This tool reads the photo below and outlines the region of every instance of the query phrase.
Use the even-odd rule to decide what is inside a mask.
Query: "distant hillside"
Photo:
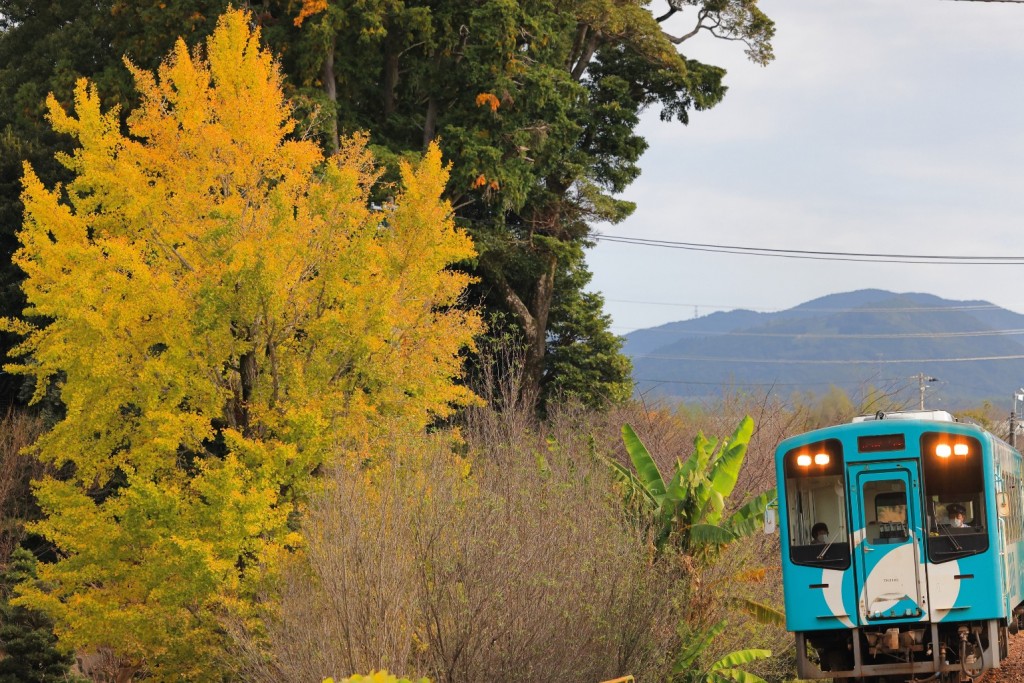
[[[762,394],[770,389],[785,396],[797,391],[827,392],[832,383],[854,396],[868,384],[902,389],[909,400],[917,401],[917,381],[910,378],[922,372],[939,380],[929,385],[927,407],[955,409],[977,404],[986,399],[1009,405],[1013,391],[1024,383],[1024,316],[983,301],[953,301],[922,293],[895,293],[873,289],[826,296],[782,312],[760,313],[744,310],[725,312],[636,331],[626,336],[625,353],[632,357],[638,390],[646,395],[695,399],[713,398],[729,387]]]

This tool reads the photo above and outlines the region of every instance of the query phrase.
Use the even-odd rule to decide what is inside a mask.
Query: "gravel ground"
[[[1024,683],[1024,632],[1009,637],[1009,652],[1008,657],[1004,662],[1001,669],[994,671],[990,671],[988,675],[983,678],[984,683]]]

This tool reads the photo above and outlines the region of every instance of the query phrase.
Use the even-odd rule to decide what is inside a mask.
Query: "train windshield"
[[[921,442],[929,559],[935,564],[986,551],[989,545],[984,492],[984,475],[981,443],[976,439],[961,435],[931,432],[922,435]]]
[[[798,564],[845,570],[850,564],[850,550],[846,515],[845,482],[842,448],[838,440],[831,439],[793,449],[786,453],[784,463],[786,478],[785,488],[791,561]]]

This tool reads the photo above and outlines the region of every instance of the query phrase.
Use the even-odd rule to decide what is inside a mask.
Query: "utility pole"
[[[924,399],[926,387],[926,381],[927,383],[939,381],[936,378],[927,376],[924,372],[917,374],[916,378],[919,382],[919,409],[924,411],[925,407]]]

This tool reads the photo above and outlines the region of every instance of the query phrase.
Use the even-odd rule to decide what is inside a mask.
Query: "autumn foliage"
[[[242,11],[223,16],[202,57],[180,43],[155,75],[130,65],[142,100],[122,134],[117,111],[102,111],[95,87],[79,81],[71,114],[49,99],[49,117],[56,131],[74,136],[80,147],[60,160],[75,174],[68,186],[47,189],[26,164],[24,183],[25,220],[16,261],[24,271],[30,325],[8,320],[6,326],[23,334],[22,363],[7,369],[36,378],[36,399],[55,385],[66,408],[66,417],[36,442],[33,450],[46,464],[71,464],[71,477],[41,479],[34,488],[46,518],[34,527],[56,545],[61,561],[40,567],[41,587],[26,589],[21,601],[52,616],[63,645],[86,650],[109,647],[127,670],[144,672],[156,680],[212,677],[221,614],[245,614],[259,579],[274,570],[281,553],[302,543],[299,520],[319,467],[331,462],[373,463],[372,444],[390,432],[415,431],[475,398],[458,381],[461,354],[481,328],[477,314],[456,307],[469,278],[447,267],[475,254],[469,237],[454,228],[448,203],[439,199],[449,173],[433,145],[417,166],[404,166],[394,202],[378,210],[368,200],[378,174],[363,138],[349,139],[337,155],[325,159],[317,145],[296,136],[277,67]]]

